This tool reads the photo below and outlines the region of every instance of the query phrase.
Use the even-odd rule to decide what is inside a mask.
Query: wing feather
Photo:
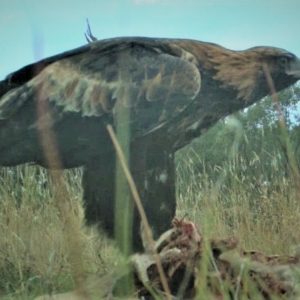
[[[199,70],[186,51],[180,50],[177,46],[172,48],[172,43],[169,43],[169,49],[174,49],[169,53],[165,53],[167,42],[159,48],[156,41],[150,48],[150,39],[145,44],[139,40],[139,43],[111,41],[104,48],[100,41],[99,48],[93,44],[89,51],[66,57],[48,65],[40,73],[18,88],[14,89],[3,96],[0,101],[0,118],[4,119],[8,117],[21,107],[24,102],[31,100],[48,101],[51,107],[60,107],[59,111],[63,113],[78,113],[85,117],[100,117],[106,114],[113,114],[116,103],[131,110],[131,123],[139,128],[139,132],[145,133],[174,117],[184,110],[195,98],[199,93],[201,82]],[[58,119],[53,114],[54,122],[61,118],[61,113]]]

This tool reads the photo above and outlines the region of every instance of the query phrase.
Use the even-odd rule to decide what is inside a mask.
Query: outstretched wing
[[[0,119],[7,119],[29,101],[39,100],[48,102],[51,108],[52,122],[56,123],[69,113],[77,113],[83,117],[100,117],[106,114],[114,114],[117,105],[129,109],[131,114],[130,123],[136,129],[136,134],[144,134],[163,124],[181,112],[195,99],[200,89],[201,77],[192,55],[165,40],[134,38],[122,38],[96,42],[85,48],[59,56],[44,61],[44,66],[38,75],[34,76],[27,82],[3,95],[0,101]],[[49,116],[40,116],[36,123],[30,126],[42,125]],[[11,83],[18,78],[17,74],[12,74],[7,80]]]

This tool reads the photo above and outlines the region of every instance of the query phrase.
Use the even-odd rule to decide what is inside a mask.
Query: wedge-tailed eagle
[[[96,41],[84,46],[40,61],[24,67],[6,77],[0,84],[0,166],[11,166],[32,162],[48,168],[49,164],[46,160],[41,142],[40,133],[44,128],[52,130],[59,155],[61,168],[70,168],[84,166],[83,181],[85,217],[88,224],[96,224],[105,229],[110,236],[114,234],[115,188],[115,151],[106,128],[107,123],[116,126],[116,121],[124,114],[130,114],[125,126],[129,127],[130,145],[130,168],[155,236],[167,230],[175,214],[176,205],[175,188],[174,153],[204,132],[222,118],[236,111],[247,107],[270,93],[264,70],[268,69],[277,92],[293,84],[300,79],[300,61],[295,55],[282,49],[270,47],[257,47],[242,51],[233,51],[215,44],[193,40],[137,37],[123,37]],[[141,240],[138,236],[140,219],[136,211],[133,219],[134,249],[141,249]],[[37,111],[38,103],[49,108]],[[55,147],[48,145],[50,153]]]

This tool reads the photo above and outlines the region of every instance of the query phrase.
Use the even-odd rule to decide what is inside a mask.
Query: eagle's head
[[[233,90],[237,91],[236,100],[244,100],[246,104],[251,104],[268,95],[270,92],[266,77],[268,72],[273,81],[277,92],[293,84],[300,79],[300,60],[293,54],[283,49],[272,47],[256,47],[248,49],[244,51],[231,51],[221,47],[213,47],[206,51],[207,60],[204,64],[205,69],[213,73],[213,79],[219,83],[221,88],[220,91]]]
[[[267,47],[256,47],[245,51],[246,56],[249,52],[249,56],[253,55],[253,61],[257,61],[257,69],[259,73],[258,82],[259,85],[265,84],[265,80],[269,73],[274,83],[275,89],[279,91],[293,84],[300,79],[300,59],[295,55],[285,50],[277,48]],[[266,93],[270,93],[267,90]],[[267,87],[267,85],[264,86]]]

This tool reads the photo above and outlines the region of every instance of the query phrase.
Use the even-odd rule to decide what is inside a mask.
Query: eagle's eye
[[[285,68],[288,64],[288,58],[284,56],[283,56],[279,58],[278,61],[278,65],[283,68]]]

